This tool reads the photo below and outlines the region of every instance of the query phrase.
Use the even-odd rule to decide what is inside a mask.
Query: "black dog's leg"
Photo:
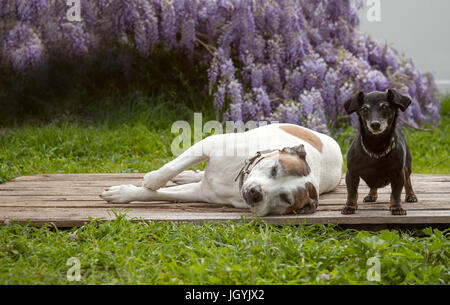
[[[377,192],[377,188],[370,188],[369,194],[364,198],[363,202],[375,202],[377,200],[378,196]]]
[[[413,190],[410,178],[410,174],[407,168],[408,167],[404,167],[405,179],[405,184],[404,184],[406,196],[405,194],[405,202],[417,202],[418,200]]]
[[[405,182],[405,178],[404,171],[401,171],[398,175],[394,176],[391,181],[391,189],[390,206],[390,210],[392,215],[406,215],[406,211],[402,207],[401,199],[401,195]]]
[[[346,176],[347,198],[346,206],[341,210],[342,215],[343,214],[354,214],[357,208],[358,192],[359,181],[360,179],[359,175],[352,174],[350,171],[347,171]]]

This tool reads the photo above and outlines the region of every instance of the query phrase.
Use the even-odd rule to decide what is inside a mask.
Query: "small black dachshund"
[[[343,104],[348,115],[357,111],[360,126],[359,134],[353,141],[347,155],[347,165],[346,182],[348,195],[346,205],[342,210],[341,214],[353,214],[357,208],[359,178],[364,180],[370,188],[369,194],[364,198],[364,202],[376,202],[378,195],[376,190],[391,183],[390,210],[392,215],[406,215],[406,211],[402,208],[401,197],[402,190],[404,185],[406,194],[405,202],[417,202],[410,180],[411,168],[411,157],[408,145],[400,129],[396,128],[398,109],[405,111],[411,102],[410,97],[399,94],[395,89],[390,89],[385,92],[374,91],[366,95],[361,91]]]

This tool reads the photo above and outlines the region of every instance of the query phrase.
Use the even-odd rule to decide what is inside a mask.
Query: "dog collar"
[[[239,179],[239,188],[241,191],[245,178],[246,175],[250,174],[251,170],[265,157],[262,155],[270,153],[274,151],[278,151],[278,149],[275,149],[273,150],[258,151],[254,156],[250,158],[245,160],[244,164],[236,178],[233,180],[236,181]]]
[[[381,153],[376,153],[372,152],[366,148],[362,140],[362,136],[360,139],[360,141],[361,145],[365,153],[370,157],[375,159],[379,159],[384,157],[388,155],[395,147],[396,146],[395,143],[394,137],[391,138],[390,145]]]

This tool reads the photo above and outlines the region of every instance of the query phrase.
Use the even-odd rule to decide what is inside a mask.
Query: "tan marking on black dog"
[[[350,193],[348,193],[347,196],[347,201],[346,206],[343,207],[341,211],[342,214],[354,214],[358,207],[357,203],[358,199],[358,193],[353,194],[355,195],[350,195]]]
[[[394,198],[394,196],[395,195],[391,194],[390,199],[390,210],[392,215],[405,215],[407,214],[406,210],[404,210],[402,206],[401,199],[399,198]]]
[[[407,168],[408,167],[404,167],[405,179],[404,188],[405,186],[405,194],[406,192],[405,198],[405,202],[417,202],[418,200],[413,190],[410,178],[410,174]]]
[[[282,130],[288,133],[305,141],[311,145],[315,148],[320,152],[322,152],[323,146],[323,144],[319,137],[313,133],[303,128],[293,125],[283,125],[278,127],[282,129]]]
[[[376,201],[378,197],[377,188],[370,188],[369,194],[363,199],[363,202],[374,202]]]

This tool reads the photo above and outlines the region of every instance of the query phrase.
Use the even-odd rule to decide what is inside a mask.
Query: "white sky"
[[[423,72],[434,72],[436,82],[441,91],[450,93],[450,0],[380,0],[381,22],[369,22],[367,16],[367,11],[374,5],[368,5],[375,0],[363,0],[365,4],[364,8],[360,12],[360,31],[368,33],[376,40],[387,43],[397,49],[400,53],[404,53],[408,58],[412,58],[416,66]]]

